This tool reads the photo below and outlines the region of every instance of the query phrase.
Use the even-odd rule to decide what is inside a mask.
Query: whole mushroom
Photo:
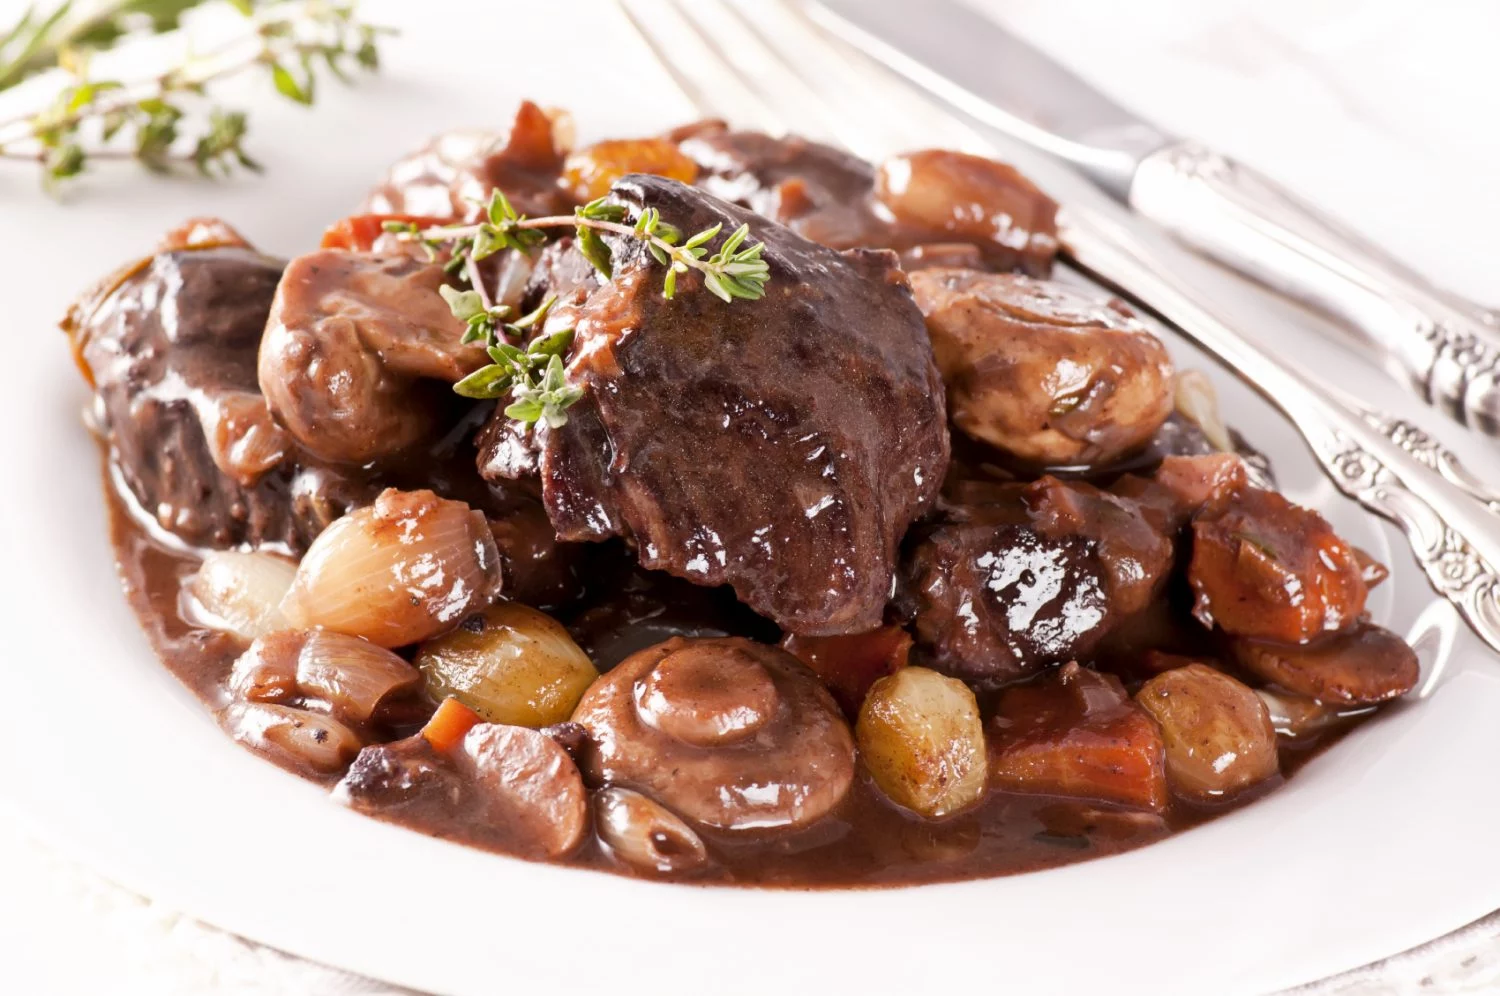
[[[591,744],[583,759],[584,772],[594,781],[636,789],[700,825],[726,830],[803,828],[830,812],[845,797],[854,775],[854,746],[850,728],[826,688],[800,661],[780,649],[739,638],[693,639],[675,638],[633,654],[593,684],[578,706],[573,719],[588,731]]]

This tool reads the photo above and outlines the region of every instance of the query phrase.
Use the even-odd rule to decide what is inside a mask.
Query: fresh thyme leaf
[[[526,351],[529,356],[549,356],[555,359],[561,357],[571,345],[575,334],[573,329],[569,328],[534,339],[528,346]]]
[[[281,94],[298,103],[308,105],[312,103],[312,95],[302,86],[285,66],[278,62],[271,62],[270,67],[275,88]]]
[[[439,286],[439,292],[449,306],[454,317],[466,322],[471,321],[474,317],[485,314],[486,310],[482,297],[476,290],[461,291],[447,285]]]
[[[548,296],[536,309],[514,322],[508,324],[508,328],[514,332],[518,333],[531,328],[543,321],[545,317],[557,300],[557,296],[553,294]]]
[[[491,399],[503,396],[510,387],[513,378],[510,371],[499,366],[491,365],[482,368],[464,378],[454,385],[454,391],[462,396],[478,400]]]
[[[527,397],[526,399],[512,403],[505,408],[504,412],[508,417],[523,423],[533,423],[539,420],[544,412],[544,405],[540,400],[534,397]]]
[[[596,230],[581,223],[576,228],[576,245],[583,256],[606,280],[613,279],[613,265],[610,251]]]

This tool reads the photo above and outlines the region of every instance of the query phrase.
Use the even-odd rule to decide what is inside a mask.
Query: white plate
[[[516,861],[462,848],[348,813],[319,791],[236,748],[154,659],[121,597],[111,564],[95,452],[77,417],[85,396],[54,323],[74,293],[190,214],[219,212],[272,252],[295,253],[351,205],[385,162],[442,126],[498,123],[520,90],[576,109],[585,135],[643,133],[690,113],[592,4],[438,6],[440,19],[410,4],[388,11],[408,32],[390,47],[388,74],[349,96],[329,86],[311,114],[252,95],[255,150],[270,172],[226,185],[153,182],[126,171],[91,183],[67,206],[31,194],[27,175],[0,178],[9,378],[0,397],[0,445],[9,475],[0,540],[8,560],[1,603],[10,626],[2,796],[55,840],[121,884],[260,942],[391,981],[447,993],[602,988],[616,994],[975,990],[1026,992],[1260,993],[1355,966],[1441,934],[1500,906],[1500,853],[1477,833],[1500,819],[1500,800],[1480,772],[1500,750],[1500,669],[1426,589],[1394,531],[1334,497],[1287,426],[1264,403],[1226,376],[1217,378],[1230,419],[1273,456],[1287,492],[1326,511],[1347,538],[1388,560],[1395,574],[1371,599],[1374,616],[1415,639],[1425,664],[1421,695],[1357,731],[1267,799],[1168,841],[1122,856],[1015,878],[889,891],[800,893],[669,886]],[[1364,396],[1411,408],[1356,355],[1311,339],[1307,320],[1184,260],[1183,267],[1277,343]],[[526,56],[526,44],[564,36],[557,24],[598,25],[596,63],[562,50],[550,68]],[[1075,181],[1032,163],[1032,174],[1057,195],[1093,198]],[[457,49],[452,39],[503,39],[493,50]],[[1182,362],[1205,365],[1180,347]]]

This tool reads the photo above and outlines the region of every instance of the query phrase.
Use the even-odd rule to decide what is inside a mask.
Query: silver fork
[[[1500,534],[1500,497],[1418,426],[1367,407],[1322,386],[1294,363],[1270,357],[1245,337],[1134,233],[1086,206],[1067,205],[1059,220],[1061,240],[1073,264],[1163,317],[1275,404],[1293,423],[1326,474],[1342,492],[1366,509],[1397,523],[1433,588],[1453,605],[1482,639],[1500,652]],[[752,17],[738,3],[715,0],[617,0],[624,14],[700,112],[776,133],[792,130],[872,158],[919,145],[943,145],[994,154],[994,147],[955,116],[859,60],[784,0],[755,0]]]

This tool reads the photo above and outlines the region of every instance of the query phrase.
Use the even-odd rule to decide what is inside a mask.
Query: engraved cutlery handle
[[[1308,374],[1247,340],[1135,237],[1110,221],[1068,209],[1061,234],[1070,256],[1083,268],[1165,317],[1260,391],[1291,419],[1325,472],[1345,495],[1400,526],[1416,559],[1433,586],[1493,649],[1500,650],[1500,580],[1494,566],[1500,564],[1500,523],[1488,505],[1474,498],[1491,495],[1418,427],[1348,401],[1318,385]]]
[[[1383,353],[1388,369],[1410,380],[1424,400],[1460,421],[1490,435],[1500,435],[1500,329],[1492,315],[1441,290],[1359,236],[1345,230],[1262,174],[1192,142],[1180,142],[1150,154],[1139,166],[1129,192],[1130,205],[1196,249],[1337,320]]]

